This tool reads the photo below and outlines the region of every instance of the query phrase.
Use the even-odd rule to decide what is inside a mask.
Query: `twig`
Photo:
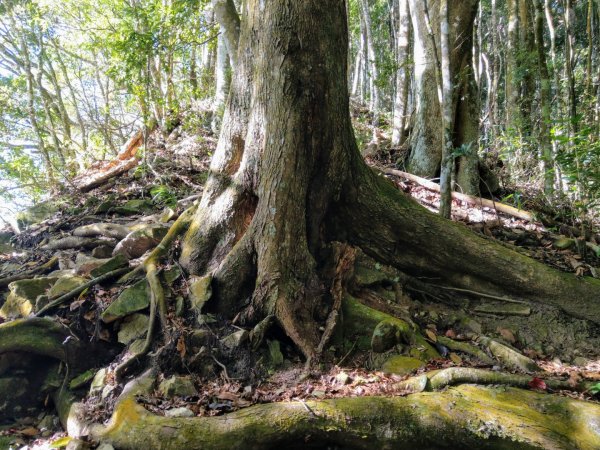
[[[228,375],[226,366],[217,360],[214,356],[215,355],[211,355],[212,359],[222,368],[224,377],[225,377],[226,381],[230,381],[230,379]]]
[[[468,293],[474,295],[480,296],[481,297],[488,298],[505,302],[512,303],[524,304],[528,305],[529,302],[508,298],[483,293],[466,289],[449,287],[445,286],[435,285],[431,285],[431,286],[446,290]]]
[[[12,282],[21,280],[26,279],[44,272],[51,269],[58,261],[58,257],[54,256],[44,264],[36,268],[29,271],[14,275],[3,278],[0,278],[0,289],[6,286]]]
[[[336,366],[340,366],[347,358],[352,352],[356,346],[358,341],[359,340],[355,340],[352,346],[348,352],[336,363]]]

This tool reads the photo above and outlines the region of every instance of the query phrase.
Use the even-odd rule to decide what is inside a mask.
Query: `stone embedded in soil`
[[[174,376],[161,382],[159,386],[159,392],[166,397],[186,397],[193,396],[197,395],[197,391],[191,379],[187,377]]]
[[[248,331],[244,330],[239,330],[221,339],[221,343],[226,347],[230,349],[234,349],[238,348],[245,343],[249,339],[249,335]]]
[[[190,346],[194,349],[199,349],[203,346],[207,346],[211,338],[211,334],[208,330],[198,329],[200,330],[195,330],[189,335],[188,340]]]
[[[404,356],[394,356],[390,358],[383,364],[381,369],[383,372],[395,374],[400,376],[407,375],[425,366],[426,363],[423,361],[415,358]]]
[[[92,277],[96,278],[117,269],[125,267],[128,265],[128,260],[125,256],[121,255],[116,255],[105,262],[90,272]]]
[[[15,281],[9,284],[8,287],[10,292],[5,302],[0,309],[0,318],[7,319],[12,319],[27,316],[33,312],[37,297],[44,294],[48,288],[58,280],[54,277],[41,277],[37,278]]]
[[[188,283],[189,287],[189,300],[192,311],[196,314],[200,314],[203,306],[212,296],[212,286],[211,288],[212,278],[211,274],[201,277],[191,277]]]
[[[283,355],[280,349],[280,342],[276,340],[271,341],[267,341],[269,350],[270,361],[273,367],[278,367],[283,365],[284,359]]]
[[[96,396],[102,392],[106,384],[107,370],[106,368],[103,368],[97,371],[92,381],[89,392],[89,396]]]
[[[123,291],[115,301],[109,305],[107,309],[102,313],[101,318],[105,323],[109,323],[144,309],[148,307],[150,303],[150,296],[149,287],[147,281],[143,279]]]
[[[131,232],[117,244],[113,252],[113,255],[121,254],[130,259],[138,258],[140,257],[149,250],[157,246],[167,233],[169,228],[165,225],[154,224]]]
[[[49,298],[56,298],[60,296],[64,295],[88,282],[89,280],[85,278],[77,276],[64,276],[59,278],[48,291],[47,294]]]
[[[118,334],[118,342],[127,345],[134,341],[136,339],[145,335],[147,331],[149,322],[149,318],[147,315],[136,313],[125,318],[120,327]]]
[[[98,246],[92,250],[92,257],[101,259],[110,258],[112,255],[112,251],[113,253],[114,246],[108,245],[100,245]]]
[[[193,417],[196,415],[189,409],[184,407],[180,407],[178,408],[170,409],[166,411],[165,412],[165,416],[168,417],[174,418],[181,417]]]
[[[371,341],[372,350],[377,353],[382,353],[390,349],[396,345],[399,339],[399,330],[394,324],[387,321],[382,321],[374,329]]]

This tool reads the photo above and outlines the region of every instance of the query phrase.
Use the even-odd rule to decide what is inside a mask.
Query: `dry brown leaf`
[[[180,336],[177,342],[176,348],[179,353],[181,358],[184,358],[187,352],[187,349],[185,344],[185,340],[183,336]]]
[[[516,341],[515,337],[511,330],[504,328],[499,327],[498,326],[497,331],[502,337],[504,339],[508,342],[512,344],[514,344]]]
[[[36,428],[32,427],[28,427],[24,429],[18,431],[19,434],[32,437],[35,436],[36,436],[39,434],[39,430]]]

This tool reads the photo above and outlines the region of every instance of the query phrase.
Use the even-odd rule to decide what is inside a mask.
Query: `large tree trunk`
[[[272,315],[307,357],[317,356],[320,339],[317,323],[323,322],[331,301],[329,281],[322,275],[323,249],[331,241],[350,242],[381,262],[391,264],[408,273],[435,279],[437,284],[500,295],[506,294],[559,306],[571,314],[600,323],[599,282],[595,280],[576,280],[571,274],[561,274],[514,251],[471,234],[465,227],[434,216],[400,193],[388,180],[370,170],[361,158],[354,139],[349,115],[346,64],[347,35],[344,2],[336,0],[308,0],[275,2],[264,8],[260,2],[248,3],[241,32],[238,65],[223,122],[223,129],[200,206],[183,244],[181,262],[191,274],[213,274],[213,308],[230,317],[238,315],[250,325]]]

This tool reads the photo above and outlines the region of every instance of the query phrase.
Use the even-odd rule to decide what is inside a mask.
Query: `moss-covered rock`
[[[393,356],[384,363],[381,368],[383,372],[395,374],[401,376],[407,375],[425,366],[425,364],[422,360],[410,357],[404,356]]]
[[[92,277],[96,278],[101,276],[114,270],[128,266],[128,258],[121,254],[118,254],[91,271],[90,273]]]
[[[85,278],[77,276],[63,276],[58,279],[47,292],[48,297],[52,298],[54,297],[58,297],[69,292],[78,287],[88,282],[89,280]]]
[[[150,303],[150,296],[149,287],[147,281],[143,279],[123,291],[115,301],[102,313],[101,318],[105,323],[110,323],[118,319],[123,318],[138,311],[142,310],[148,307]]]
[[[123,344],[128,345],[136,339],[145,335],[147,331],[149,322],[149,317],[144,314],[133,314],[125,318],[120,327],[118,334],[118,341]]]
[[[200,314],[203,306],[212,296],[212,286],[211,288],[212,279],[211,275],[200,277],[192,277],[189,281],[189,299],[190,307],[195,314]]]
[[[182,377],[174,376],[167,379],[160,383],[159,387],[159,391],[166,397],[185,397],[197,395],[197,391],[192,381],[189,377]]]
[[[51,277],[41,277],[39,278],[29,279],[16,281],[9,284],[9,288],[10,292],[5,302],[0,309],[0,317],[6,319],[12,319],[20,317],[25,317],[33,312],[37,297],[46,293],[46,290],[50,288],[57,280],[57,278]]]
[[[141,257],[145,252],[157,246],[165,235],[166,235],[169,229],[167,226],[155,224],[131,232],[122,240],[118,243],[113,252],[113,255],[121,254],[130,259]]]

